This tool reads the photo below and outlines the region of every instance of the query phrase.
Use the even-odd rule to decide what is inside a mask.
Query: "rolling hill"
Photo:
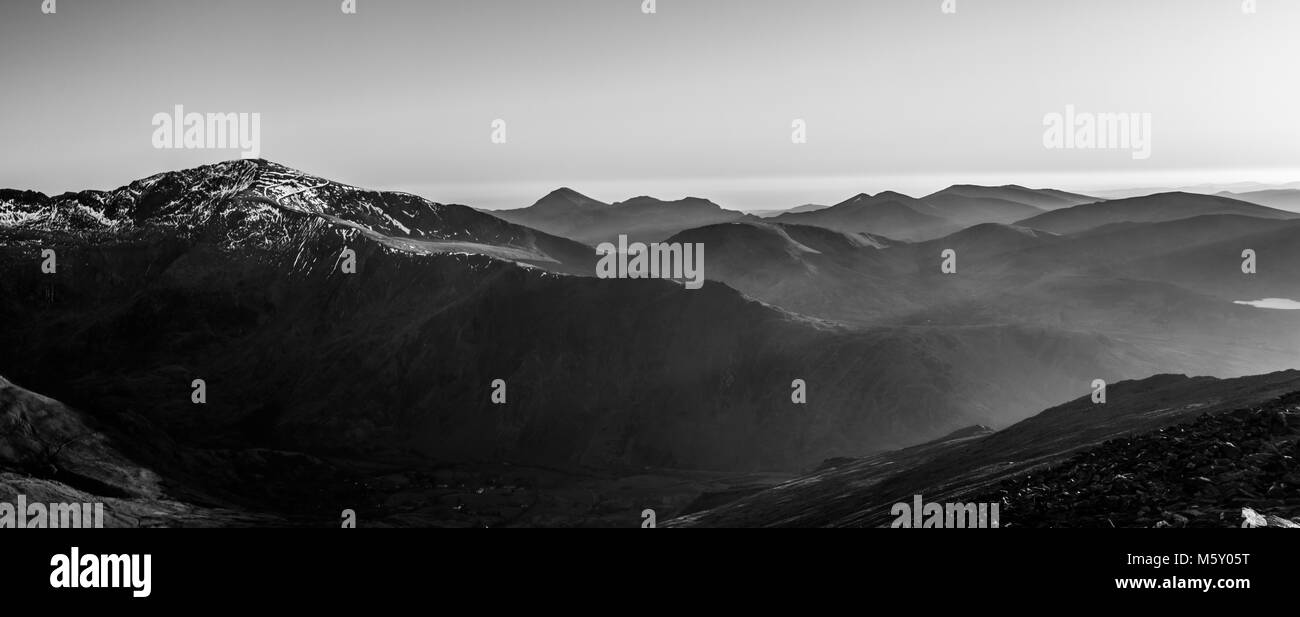
[[[819,226],[846,232],[867,232],[909,241],[920,241],[934,239],[970,226],[987,223],[1007,224],[1041,214],[1045,211],[1093,202],[1095,198],[1049,189],[1030,189],[1015,185],[996,187],[969,185],[955,185],[918,199],[889,190],[876,195],[860,194],[834,206],[807,212],[787,212],[774,217],[775,222]]]
[[[1300,215],[1224,197],[1202,195],[1193,193],[1171,192],[1132,198],[1086,204],[1049,212],[1019,221],[1018,225],[1060,234],[1072,234],[1110,224],[1128,222],[1163,222],[1214,214],[1232,214],[1278,220],[1296,218]]]
[[[1038,215],[1044,212],[1097,201],[1091,197],[1049,189],[1030,189],[1016,185],[994,187],[971,185],[955,185],[921,198],[940,211],[945,217],[959,225],[968,226],[985,223],[1008,224]]]
[[[600,202],[565,188],[550,193],[531,206],[522,209],[492,211],[492,215],[508,221],[579,241],[593,246],[603,242],[616,242],[619,235],[626,235],[633,241],[653,242],[663,240],[684,229],[718,223],[759,219],[736,211],[726,210],[708,200],[690,197],[674,201],[665,201],[645,196],[611,204]]]
[[[786,224],[812,225],[849,233],[871,233],[901,240],[913,241],[937,237],[956,230],[958,226],[944,218],[928,204],[914,198],[894,192],[887,192],[872,196],[863,193],[828,208],[809,212],[781,214],[770,221]]]
[[[1100,201],[1096,197],[1052,189],[1032,189],[1017,185],[989,186],[961,184],[954,185],[922,198],[929,202],[934,198],[947,198],[962,197],[974,200],[986,200],[1016,203],[1047,211],[1055,210]]]
[[[1291,212],[1300,212],[1300,189],[1269,189],[1263,190],[1240,192],[1225,191],[1215,194],[1224,197],[1244,201],[1268,207]]]

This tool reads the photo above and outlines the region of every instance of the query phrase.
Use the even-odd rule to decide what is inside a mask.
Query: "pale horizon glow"
[[[156,173],[237,158],[236,150],[155,150],[150,143],[152,115],[180,105],[197,113],[261,113],[261,157],[316,175],[365,188],[411,192],[437,202],[491,209],[524,208],[561,185],[610,203],[641,195],[708,198],[729,209],[756,210],[836,203],[857,194],[893,190],[919,197],[952,184],[1011,184],[1083,192],[1237,184],[1279,185],[1300,182],[1300,82],[1293,78],[1295,58],[1300,58],[1300,3],[1259,3],[1257,15],[1242,14],[1240,0],[1171,3],[1148,0],[958,0],[956,15],[943,15],[939,0],[720,0],[660,3],[657,15],[643,15],[634,0],[463,1],[362,0],[357,15],[343,15],[332,0],[60,2],[57,15],[41,15],[39,1],[0,4],[0,78],[9,87],[0,118],[0,187],[57,192],[115,188]],[[1151,113],[1152,158],[1140,161],[1116,150],[1047,150],[1042,144],[1044,116],[1071,107],[1094,113]],[[491,122],[507,120],[509,143],[490,143]],[[807,120],[808,144],[791,144],[793,119]]]
[[[1267,170],[1173,170],[1155,174],[1132,173],[964,173],[879,176],[736,178],[645,178],[633,180],[578,180],[571,183],[520,183],[506,186],[480,183],[428,185],[415,184],[398,186],[393,189],[416,194],[436,202],[464,204],[491,210],[527,207],[554,189],[566,187],[603,202],[613,203],[644,195],[670,200],[692,197],[709,199],[727,210],[762,210],[747,205],[755,195],[778,199],[776,210],[808,204],[833,205],[860,193],[898,192],[914,197],[922,197],[956,184],[973,184],[993,186],[1015,184],[1032,188],[1049,188],[1101,197],[1178,190],[1211,193],[1232,189],[1235,184],[1250,184],[1239,190],[1260,190],[1266,187],[1284,186],[1300,189],[1300,168]],[[495,194],[504,196],[504,205],[482,205],[473,202],[474,195]]]
[[[1277,310],[1300,310],[1300,303],[1294,300],[1281,298],[1264,298],[1264,299],[1252,301],[1234,301],[1234,304],[1245,305],[1259,308]]]

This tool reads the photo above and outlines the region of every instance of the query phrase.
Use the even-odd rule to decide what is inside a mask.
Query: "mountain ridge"
[[[573,274],[594,274],[595,256],[588,247],[567,239],[506,222],[465,206],[438,204],[408,193],[372,191],[329,181],[263,159],[245,159],[156,174],[110,191],[71,192],[52,197],[37,193],[0,193],[0,223],[10,232],[108,234],[144,231],[159,225],[185,233],[202,228],[219,218],[254,237],[280,224],[281,217],[295,214],[320,218],[323,224],[371,235],[398,249],[431,252],[476,253]]]
[[[1293,219],[1300,215],[1243,201],[1221,197],[1181,192],[1170,192],[1123,199],[1096,202],[1053,211],[1018,221],[1015,224],[1061,234],[1071,234],[1113,223],[1130,222],[1163,222],[1209,214],[1237,214],[1275,219]]]

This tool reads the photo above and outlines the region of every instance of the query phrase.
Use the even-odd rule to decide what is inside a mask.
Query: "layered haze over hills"
[[[944,463],[915,481],[940,483],[976,449],[935,444],[1002,442],[1000,435],[1027,425],[1066,431],[1038,412],[1087,395],[1095,378],[1115,383],[1169,373],[1231,378],[1293,369],[1300,344],[1300,311],[1268,310],[1240,302],[1300,296],[1300,215],[1228,197],[1173,193],[1110,201],[1051,189],[959,185],[919,198],[888,191],[761,218],[723,209],[703,197],[666,201],[644,196],[607,204],[564,187],[519,210],[492,212],[344,185],[264,160],[243,160],[163,173],[111,190],[60,194],[0,189],[0,342],[9,352],[0,361],[0,411],[33,431],[10,435],[0,487],[109,494],[141,512],[158,510],[162,525],[313,524],[335,517],[341,498],[380,502],[377,517],[393,525],[633,525],[640,508],[611,506],[652,500],[690,524],[732,524],[727,504],[835,459],[872,461],[891,452],[944,452]],[[619,237],[704,246],[704,289],[692,290],[672,281],[597,278],[595,244]],[[1080,412],[1070,419],[1082,436],[1159,428]],[[800,516],[809,521],[875,524],[877,519],[839,512],[814,489]],[[1009,437],[979,460],[1018,456],[1023,439]],[[72,435],[86,435],[97,450],[47,451]],[[1160,391],[1190,398],[1204,382],[1169,380]],[[234,467],[272,480],[255,489],[218,470]],[[597,496],[598,507],[566,497],[577,485]],[[1066,441],[1045,463],[1098,440]],[[1254,401],[1226,389],[1221,407]],[[195,379],[206,383],[206,403],[190,399]],[[895,493],[866,491],[867,510]],[[1256,273],[1242,272],[1245,249],[1255,252]],[[807,403],[791,400],[794,382],[806,384]],[[57,272],[42,271],[47,249],[57,254]],[[356,274],[340,271],[340,259],[353,251]],[[996,477],[1008,480],[1033,467],[1027,463]],[[498,379],[507,388],[504,402],[492,399]]]
[[[813,225],[849,232],[870,232],[909,241],[933,239],[979,223],[1009,223],[1053,210],[1097,201],[1096,198],[1053,190],[1034,190],[1015,185],[988,187],[968,185],[955,185],[919,199],[889,190],[876,195],[860,194],[834,206],[809,212],[787,212],[775,217],[776,222]]]
[[[141,0],[122,2],[0,1],[0,82],[5,84],[0,147],[0,528],[19,494],[34,502],[103,502],[111,527],[338,526],[345,510],[363,527],[889,526],[892,505],[913,498],[1001,503],[1003,527],[1239,527],[1244,507],[1281,526],[1300,517],[1300,86],[1300,1],[709,1]]]
[[[724,209],[708,200],[690,197],[674,201],[665,201],[646,196],[637,197],[613,204],[597,201],[568,188],[561,188],[545,196],[529,207],[516,210],[498,210],[490,213],[502,219],[571,238],[591,244],[614,240],[621,234],[640,241],[653,241],[662,240],[681,230],[714,223],[744,220],[753,218],[738,212]]]
[[[1296,214],[1224,197],[1175,192],[1094,203],[1026,218],[1018,224],[1056,233],[1074,233],[1111,223],[1140,222],[1163,222],[1200,215],[1231,214],[1274,219],[1298,218]]]
[[[1300,189],[1268,189],[1262,190],[1239,192],[1224,191],[1216,194],[1220,196],[1256,204],[1272,208],[1294,212],[1300,212]]]

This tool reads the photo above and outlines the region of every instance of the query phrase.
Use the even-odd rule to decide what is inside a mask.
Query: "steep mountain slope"
[[[1071,497],[1076,488],[1053,481],[1046,491],[1032,493],[1020,487],[1035,487],[1040,471],[1070,459],[1095,463],[1104,457],[1115,460],[1105,447],[1097,449],[1105,441],[1139,435],[1188,422],[1203,415],[1262,407],[1273,412],[1259,415],[1264,427],[1274,426],[1277,412],[1296,408],[1296,392],[1300,392],[1300,372],[1286,372],[1228,380],[1168,375],[1111,384],[1106,405],[1095,405],[1086,397],[1045,411],[1010,427],[991,434],[945,440],[836,465],[718,507],[667,522],[664,526],[888,526],[893,519],[891,506],[920,494],[926,502],[964,502],[997,500],[1011,494],[1011,506],[1001,514],[1003,526],[1043,524],[1045,515],[1032,509],[1033,503],[1066,504],[1086,508],[1084,514],[1106,509],[1115,514],[1112,522],[1151,526],[1161,519],[1159,510],[1143,511],[1122,497],[1141,487],[1136,482],[1121,491]],[[1171,466],[1169,473],[1194,483],[1200,472]],[[1153,459],[1163,461],[1182,450],[1147,450]],[[1283,424],[1293,436],[1299,426],[1294,417],[1286,417]],[[1275,506],[1270,496],[1257,495],[1260,508]],[[1270,478],[1284,480],[1289,472],[1275,467]],[[1207,512],[1206,523],[1219,522],[1217,515]],[[1239,524],[1239,518],[1227,522]]]
[[[505,220],[594,245],[604,242],[616,242],[619,235],[626,235],[634,241],[660,241],[684,229],[718,223],[759,219],[736,211],[726,210],[707,200],[690,197],[675,201],[665,201],[643,196],[612,204],[596,201],[566,188],[550,193],[528,208],[494,211],[493,215]]]
[[[1110,224],[1128,222],[1162,222],[1198,216],[1217,214],[1232,214],[1271,219],[1290,219],[1300,217],[1296,214],[1228,198],[1190,193],[1174,192],[1139,197],[1086,204],[1049,212],[1019,221],[1018,225],[1060,234],[1072,234]]]
[[[133,414],[117,410],[105,418],[97,418],[17,386],[0,377],[0,501],[13,504],[21,494],[30,503],[102,503],[103,527],[284,525],[288,522],[280,517],[246,512],[230,502],[224,502],[209,492],[200,496],[211,504],[199,506],[177,499],[199,497],[193,490],[174,485],[124,452],[126,441],[151,442],[153,448],[169,447],[169,440]],[[209,478],[232,473],[252,457],[217,452],[193,453],[174,446],[170,451],[172,458],[190,458],[195,469],[206,468]],[[311,476],[300,473],[292,478],[271,479],[288,499],[303,499],[303,490],[292,485]],[[262,461],[274,458],[269,452],[260,454]],[[81,525],[91,526],[96,523],[82,519]],[[263,507],[273,507],[273,501],[265,501]],[[210,484],[220,493],[218,481]],[[325,463],[317,462],[317,468],[326,468]]]
[[[160,480],[156,474],[136,464],[119,452],[105,432],[103,422],[45,397],[27,391],[0,377],[0,466],[10,470],[42,475],[69,485],[80,486],[103,493],[125,496],[156,497],[161,494]]]

